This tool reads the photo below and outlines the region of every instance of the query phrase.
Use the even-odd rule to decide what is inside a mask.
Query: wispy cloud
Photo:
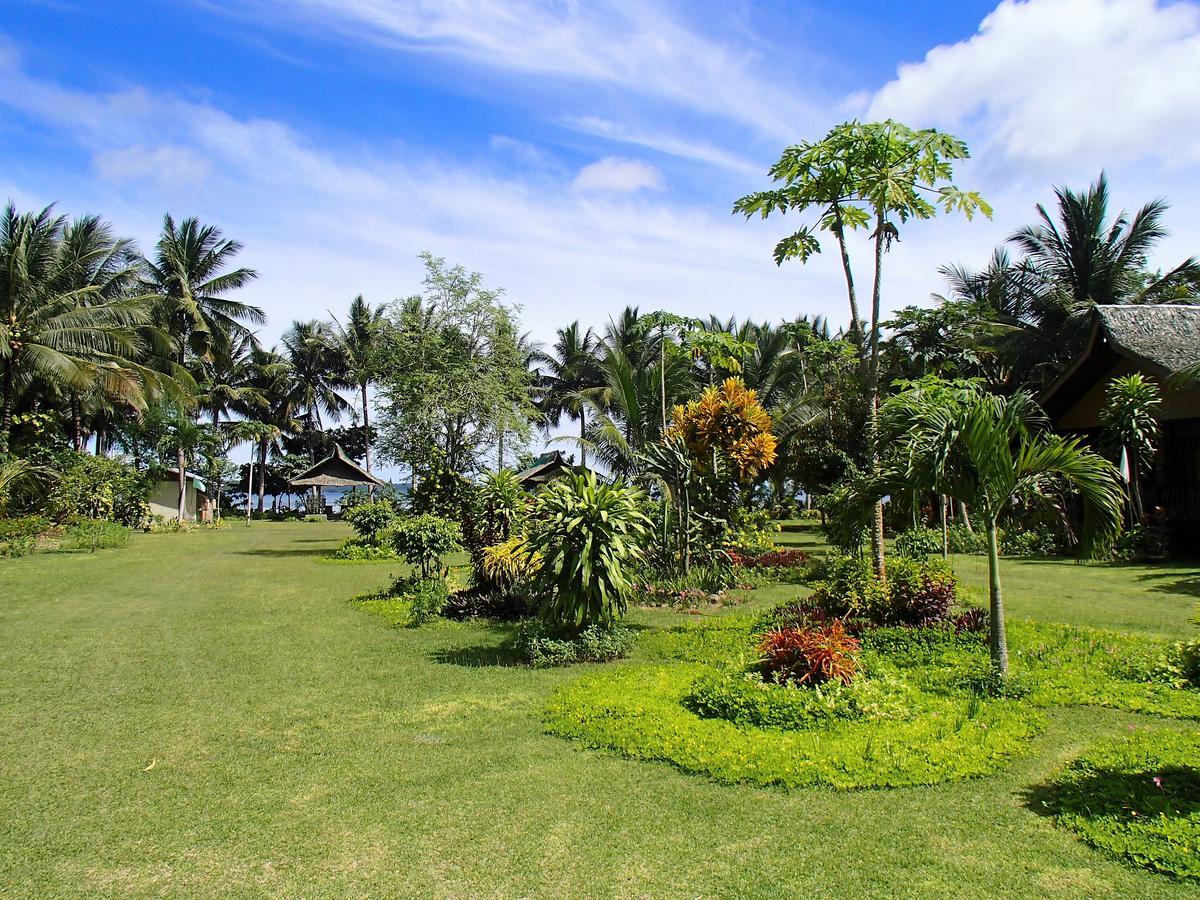
[[[641,190],[662,190],[664,186],[662,174],[654,167],[642,161],[613,157],[607,157],[583,167],[572,181],[572,189],[585,193],[634,193]]]
[[[434,4],[417,0],[264,0],[235,4],[222,0],[209,0],[210,5],[286,28],[299,28],[325,36],[335,35],[381,47],[438,54],[463,60],[477,67],[521,75],[551,76],[564,82],[591,83],[748,126],[758,133],[778,138],[792,136],[799,125],[820,119],[819,106],[795,85],[783,84],[777,68],[768,69],[757,53],[710,37],[688,27],[652,0],[614,0],[587,4],[541,0],[448,0]]]
[[[708,142],[692,140],[673,134],[635,130],[624,124],[596,116],[566,116],[562,120],[566,126],[577,131],[613,141],[646,148],[669,155],[706,164],[744,174],[762,175],[767,168],[767,164],[756,164],[745,158],[723,150]]]

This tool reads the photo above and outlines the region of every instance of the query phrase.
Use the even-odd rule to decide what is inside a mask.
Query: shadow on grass
[[[1137,576],[1139,581],[1148,582],[1157,582],[1148,586],[1149,591],[1176,594],[1185,594],[1200,598],[1200,572],[1189,573],[1177,571],[1149,572]]]
[[[279,548],[262,548],[258,549],[234,551],[240,555],[280,558],[299,557],[317,557],[328,556],[333,550],[329,548],[297,548],[293,549]]]
[[[439,649],[430,653],[430,659],[437,663],[472,668],[497,667],[518,667],[526,665],[511,644],[503,643],[496,645],[481,645]]]
[[[1022,795],[1023,805],[1037,814],[1052,817],[1065,813],[1091,819],[1115,818],[1124,821],[1140,819],[1152,821],[1161,816],[1168,818],[1186,818],[1200,811],[1200,771],[1192,767],[1166,766],[1152,771],[1129,772],[1113,769],[1097,769],[1085,777],[1062,782],[1052,782],[1027,789]]]

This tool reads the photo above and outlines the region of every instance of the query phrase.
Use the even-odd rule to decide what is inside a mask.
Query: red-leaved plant
[[[842,622],[836,619],[824,625],[799,628],[780,628],[765,632],[758,647],[762,655],[761,668],[765,678],[779,683],[814,685],[835,680],[848,684],[860,671],[858,656],[860,641],[847,632]]]

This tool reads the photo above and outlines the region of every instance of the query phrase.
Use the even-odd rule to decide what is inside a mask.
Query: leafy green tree
[[[900,463],[892,474],[898,484],[914,490],[938,492],[968,502],[986,527],[989,564],[990,648],[993,667],[1000,678],[1008,677],[1008,660],[997,529],[1000,517],[1016,497],[1048,497],[1058,482],[1077,494],[1085,510],[1079,548],[1086,557],[1108,544],[1120,531],[1122,493],[1116,472],[1111,463],[1083,447],[1079,441],[1046,433],[1045,415],[1028,394],[1019,392],[1007,398],[987,393],[973,383],[925,379],[888,398],[883,407],[885,432],[895,437],[902,450]]]
[[[287,384],[288,404],[297,411],[297,417],[303,414],[304,430],[310,462],[315,463],[317,459],[318,434],[322,431],[324,420],[322,413],[335,421],[350,406],[337,390],[346,385],[339,353],[333,342],[329,326],[317,320],[303,321],[294,322],[282,340],[287,362],[288,379]]]
[[[1127,375],[1113,378],[1107,387],[1104,405],[1100,412],[1100,420],[1106,432],[1105,436],[1118,459],[1123,455],[1128,467],[1128,485],[1131,525],[1138,524],[1144,513],[1141,486],[1142,474],[1150,469],[1160,431],[1156,417],[1161,405],[1161,396],[1157,385],[1138,372]]]
[[[737,200],[733,211],[765,218],[774,212],[816,213],[816,224],[807,223],[777,244],[774,256],[778,265],[791,258],[805,262],[821,249],[819,232],[832,233],[839,244],[851,313],[851,334],[854,339],[863,332],[846,238],[846,229],[870,228],[874,263],[870,327],[862,352],[870,430],[874,435],[879,385],[880,321],[883,255],[900,237],[899,225],[934,217],[939,210],[963,212],[969,220],[978,211],[990,217],[991,209],[976,192],[962,190],[953,183],[953,162],[969,156],[966,144],[953,136],[928,129],[916,130],[889,120],[872,123],[847,122],[834,127],[822,140],[788,147],[768,174],[782,187],[749,195]],[[871,538],[876,575],[884,575],[883,506],[877,503]],[[873,449],[872,469],[877,468],[878,457]]]
[[[419,479],[436,467],[463,473],[479,469],[485,448],[506,434],[520,441],[527,438],[533,409],[529,393],[531,381],[527,355],[515,326],[515,309],[502,301],[502,292],[485,287],[481,276],[426,253],[421,256],[426,266],[424,293],[391,306],[386,340],[381,351],[381,449],[392,459],[407,465]]]

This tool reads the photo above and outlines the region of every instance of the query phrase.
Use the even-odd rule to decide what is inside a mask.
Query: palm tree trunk
[[[997,526],[995,519],[989,519],[986,528],[988,548],[990,619],[990,629],[989,642],[992,665],[995,672],[1000,678],[1006,678],[1008,674],[1008,657],[1002,591],[999,568],[999,556]]]
[[[947,512],[948,497],[938,494],[939,501],[942,537],[942,553],[943,559],[948,559],[948,535]]]
[[[268,446],[268,441],[264,438],[260,438],[258,449],[257,496],[257,509],[259,514],[262,515],[264,511],[265,501],[265,465]]]
[[[665,377],[665,326],[660,329],[660,383],[662,426],[662,432],[665,436],[667,429],[667,411]]]
[[[878,393],[879,369],[879,325],[881,301],[881,273],[884,242],[884,217],[882,210],[877,213],[877,227],[875,235],[875,265],[872,298],[872,312],[869,357],[867,372],[867,396],[869,416],[870,463],[873,474],[878,477],[880,473],[879,451],[877,447],[879,402]],[[874,573],[880,579],[886,578],[884,535],[883,506],[881,498],[874,503],[871,532],[871,544]]]
[[[83,436],[81,410],[79,401],[77,395],[72,392],[70,401],[72,420],[72,427],[73,449],[77,452],[81,452],[83,448]]]
[[[368,383],[364,380],[360,385],[362,400],[363,424],[363,432],[365,453],[364,458],[365,469],[369,475],[371,471],[371,445],[369,419]],[[374,485],[368,485],[368,492],[369,499],[373,500]]]
[[[2,407],[0,407],[0,454],[8,453],[13,408],[15,397],[15,372],[20,351],[15,349],[4,369],[2,389]]]
[[[580,452],[581,466],[586,468],[586,445],[584,445],[586,429],[586,414],[585,410],[581,405],[579,414],[580,426]]]
[[[185,457],[183,449],[181,445],[177,450],[178,490],[178,522],[183,523],[186,517],[186,482]]]

